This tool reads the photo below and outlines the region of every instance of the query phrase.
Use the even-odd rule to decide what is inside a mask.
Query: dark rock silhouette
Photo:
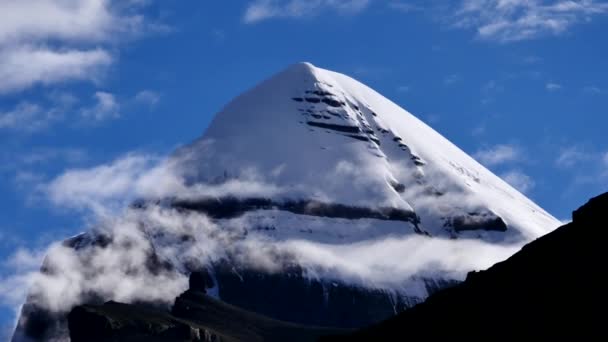
[[[135,342],[139,341],[168,342],[200,342],[273,341],[313,341],[324,335],[334,334],[345,330],[307,326],[276,320],[226,303],[212,298],[199,291],[189,290],[177,298],[171,312],[145,305],[133,305],[111,302],[100,305],[83,305],[75,307],[68,315],[68,322],[71,342],[115,342],[124,341]]]
[[[608,228],[606,217],[608,210],[608,193],[592,199],[573,213],[573,222],[567,224],[527,245],[506,261],[497,264],[485,271],[469,273],[465,282],[432,295],[428,300],[388,320],[350,335],[322,339],[328,341],[394,341],[409,340],[420,337],[430,340],[445,338],[452,340],[526,340],[530,338],[578,340],[606,340],[607,334],[604,311],[608,302],[605,279],[608,274],[606,266],[606,240]]]

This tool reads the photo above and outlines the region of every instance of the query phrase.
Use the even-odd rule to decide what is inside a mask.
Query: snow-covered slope
[[[492,242],[521,243],[545,234],[559,225],[557,220],[417,118],[370,88],[347,76],[313,66],[309,63],[298,63],[235,99],[217,115],[202,138],[177,152],[178,166],[191,183],[224,185],[222,196],[229,194],[241,199],[272,198],[273,202],[265,206],[248,205],[239,221],[248,220],[249,225],[263,227],[264,232],[279,238],[299,237],[326,242],[351,242],[388,235],[399,235],[415,233],[433,236],[478,238]],[[339,215],[331,219],[317,217],[333,215],[320,214],[306,209],[334,204],[369,209],[384,213],[389,209],[400,214],[397,219],[362,216],[360,220],[352,220],[353,216]],[[298,202],[305,210],[286,210],[279,204]]]

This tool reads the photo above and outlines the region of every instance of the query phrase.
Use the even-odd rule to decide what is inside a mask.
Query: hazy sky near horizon
[[[49,197],[48,184],[70,170],[97,168],[128,155],[162,156],[201,135],[216,112],[237,95],[295,62],[304,61],[353,76],[405,108],[527,195],[559,219],[568,219],[571,211],[596,194],[608,190],[608,45],[605,37],[608,27],[608,0],[456,0],[452,1],[344,0],[261,0],[218,1],[98,0],[4,0],[0,2],[0,192],[0,261],[0,279],[28,263],[37,263],[17,250],[38,250],[51,242],[80,232],[86,222],[81,213],[57,204]],[[0,327],[10,325],[11,313],[0,308]]]

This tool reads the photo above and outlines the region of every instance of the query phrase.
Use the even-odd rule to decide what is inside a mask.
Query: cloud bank
[[[423,299],[427,294],[420,282],[421,278],[438,276],[453,279],[463,279],[467,271],[486,268],[514,253],[521,245],[497,245],[475,240],[452,240],[413,234],[389,234],[356,242],[334,243],[320,242],[296,236],[277,239],[250,226],[248,220],[216,221],[199,212],[179,210],[160,202],[152,200],[142,207],[127,207],[136,198],[159,199],[178,195],[189,196],[241,196],[282,194],[283,189],[272,182],[272,178],[263,178],[249,170],[249,176],[216,184],[189,184],[176,169],[176,159],[143,154],[129,154],[108,164],[86,169],[70,169],[40,188],[54,206],[92,213],[95,219],[85,234],[71,240],[69,245],[58,242],[41,251],[20,250],[1,267],[12,270],[11,275],[0,279],[0,305],[17,310],[28,292],[30,301],[54,312],[63,313],[75,305],[91,299],[91,294],[121,302],[156,301],[168,304],[188,286],[188,273],[192,270],[207,266],[224,259],[268,272],[279,272],[289,265],[302,265],[306,277],[389,290]],[[335,171],[342,175],[352,175],[352,165],[339,164]],[[346,224],[343,219],[323,218],[323,225]],[[44,272],[38,272],[38,265],[43,258]],[[280,175],[280,167],[273,173]],[[358,181],[352,180],[355,188]]]
[[[360,12],[368,6],[370,2],[369,0],[256,0],[249,4],[244,15],[243,19],[245,23],[254,23],[273,18],[300,18],[313,16],[325,11],[331,11],[344,14]]]
[[[459,28],[474,29],[479,39],[503,42],[512,42],[533,39],[545,36],[562,34],[575,25],[583,22],[590,21],[593,17],[608,14],[608,3],[602,1],[588,0],[554,0],[550,1],[540,0],[464,0],[457,8],[453,18],[455,27]]]

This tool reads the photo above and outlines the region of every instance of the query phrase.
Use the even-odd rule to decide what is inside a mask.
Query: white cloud
[[[256,0],[248,5],[243,20],[247,23],[253,23],[274,18],[299,18],[317,15],[323,11],[329,10],[340,13],[357,13],[369,6],[370,0]]]
[[[16,270],[32,270],[40,267],[41,264],[44,257],[44,251],[33,252],[23,248],[18,248],[16,252],[3,262],[4,267],[9,267]]]
[[[586,150],[580,146],[569,146],[561,149],[555,163],[558,167],[563,168],[571,168],[579,166],[583,163],[591,161],[596,158],[596,154]]]
[[[535,183],[531,177],[519,170],[512,170],[500,175],[505,181],[518,190],[523,193],[526,193],[535,187]]]
[[[275,240],[251,230],[252,224],[245,219],[223,220],[221,226],[199,213],[171,209],[164,205],[151,205],[141,209],[124,209],[135,198],[169,198],[173,195],[186,196],[190,194],[213,196],[237,195],[250,196],[262,195],[274,196],[281,190],[253,176],[228,181],[224,184],[187,186],[181,176],[173,170],[171,162],[152,155],[131,154],[107,164],[85,169],[69,169],[42,188],[51,202],[59,207],[92,209],[97,216],[89,236],[100,234],[111,237],[106,248],[81,248],[78,252],[57,244],[38,252],[19,251],[6,263],[0,266],[19,270],[7,278],[0,277],[0,306],[18,307],[24,299],[28,288],[38,304],[55,311],[63,312],[83,300],[82,294],[94,292],[106,299],[127,302],[138,300],[170,300],[187,288],[187,265],[203,266],[229,255],[244,265],[281,272],[282,259],[302,265],[307,276],[402,292],[423,298],[428,295],[419,277],[441,275],[446,278],[462,279],[469,270],[485,268],[517,251],[522,245],[501,245],[466,239],[452,240],[415,235],[387,236],[350,243],[325,243],[301,240],[297,236]],[[347,179],[354,189],[348,191],[378,191],[372,180],[354,164],[339,162],[328,178]],[[299,217],[297,223],[327,231],[322,224],[329,224],[333,228],[353,230],[353,223],[337,220]],[[408,195],[420,201],[431,201],[438,206],[437,197],[421,195],[429,189],[412,187]],[[156,253],[160,264],[168,263],[174,268],[152,271],[146,266],[152,253]],[[47,255],[47,267],[52,271],[41,275],[34,267],[40,255]],[[441,196],[439,206],[456,202],[461,206],[466,202],[463,196]],[[354,230],[363,229],[370,222],[360,222]],[[280,174],[280,165],[275,173]],[[386,183],[383,175],[380,182]],[[200,161],[194,161],[199,168]]]
[[[156,92],[151,90],[142,90],[135,95],[134,101],[140,104],[142,104],[151,108],[155,107],[160,101],[161,97],[159,93]]]
[[[551,91],[549,92],[561,90],[562,89],[562,85],[557,83],[552,82],[548,82],[545,86],[546,90]]]
[[[16,42],[46,41],[52,39],[80,42],[113,40],[116,33],[133,33],[139,30],[143,24],[143,19],[140,15],[132,14],[124,15],[113,10],[113,0],[3,0],[0,4],[0,44]],[[124,2],[135,5],[134,1]]]
[[[4,93],[18,91],[38,84],[47,85],[60,82],[78,80],[95,81],[103,70],[113,61],[109,53],[101,49],[85,50],[54,50],[44,47],[18,46],[7,49],[0,48],[0,80],[0,93]]]
[[[70,118],[85,124],[92,124],[120,118],[122,114],[123,104],[113,93],[102,91],[96,91],[92,96],[92,103],[79,103],[78,99],[68,93],[50,93],[46,100],[38,103],[22,102],[10,109],[0,110],[0,130],[8,130],[31,133],[47,129],[53,124]],[[124,101],[126,109],[133,109],[132,105],[140,105],[152,109],[157,105],[161,98],[160,94],[149,90],[139,91],[135,96]],[[75,117],[71,115],[79,115],[80,117]]]
[[[310,277],[399,291],[407,291],[407,295],[426,297],[427,293],[420,285],[420,276],[434,276],[438,273],[449,279],[462,279],[467,272],[473,269],[482,269],[508,257],[518,249],[521,245],[500,245],[465,239],[456,241],[418,236],[387,237],[380,239],[349,244],[330,244],[296,239],[274,240],[250,230],[245,239],[241,231],[252,227],[239,219],[224,223],[221,227],[201,214],[151,205],[146,208],[122,211],[114,216],[106,216],[95,223],[95,229],[88,233],[90,238],[100,234],[110,237],[108,245],[102,248],[81,248],[77,251],[57,244],[40,252],[18,251],[5,266],[21,270],[8,278],[0,279],[0,305],[17,307],[25,296],[26,288],[37,304],[56,312],[64,312],[82,301],[85,294],[95,292],[105,299],[126,302],[138,300],[157,300],[169,302],[187,288],[188,265],[204,266],[229,255],[242,266],[271,271],[282,271],[282,261],[296,262],[306,270],[305,274]],[[148,261],[153,252],[161,264],[168,263],[172,268],[150,270]],[[46,266],[50,271],[44,274],[39,273],[33,268],[40,255],[46,255]],[[105,174],[98,182],[107,180]]]
[[[106,208],[110,207],[110,203],[117,203],[118,207],[125,206],[138,195],[142,192],[142,184],[138,181],[158,163],[158,158],[153,156],[132,154],[126,156],[108,164],[86,169],[78,169],[68,170],[44,187],[44,191],[55,205],[86,209],[90,209],[103,216]],[[162,184],[155,184],[160,188]]]
[[[155,155],[134,153],[119,158],[109,163],[90,168],[69,169],[47,184],[38,184],[38,187],[55,206],[86,210],[98,216],[111,215],[128,205],[136,198],[165,198],[178,196],[182,198],[198,197],[202,194],[213,197],[228,194],[232,196],[265,197],[278,194],[281,189],[265,182],[252,170],[242,170],[238,179],[232,179],[220,184],[200,184],[187,186],[182,173],[175,170],[174,163],[181,159],[167,159]]]
[[[49,110],[45,110],[38,105],[26,102],[22,102],[13,109],[5,112],[0,111],[0,130],[4,130],[8,129],[29,132],[34,132],[45,128],[52,122],[61,118],[62,113],[57,107]]]
[[[425,297],[428,293],[420,288],[419,280],[412,277],[433,276],[439,273],[449,279],[462,279],[467,272],[473,269],[483,269],[513,254],[521,246],[517,245],[500,246],[472,240],[451,240],[418,236],[393,237],[350,244],[328,244],[296,239],[282,241],[270,240],[266,236],[251,232],[245,239],[240,232],[247,228],[234,220],[235,226],[227,224],[220,227],[203,215],[154,206],[142,209],[125,211],[114,217],[107,217],[97,222],[95,230],[88,233],[90,238],[101,234],[110,237],[108,245],[102,248],[81,248],[77,251],[57,243],[38,251],[19,250],[4,266],[19,271],[7,278],[0,278],[0,305],[16,308],[20,305],[29,289],[29,294],[36,303],[55,312],[64,312],[82,301],[85,294],[93,292],[108,300],[127,302],[139,300],[157,300],[169,303],[187,287],[188,266],[204,266],[229,255],[242,266],[268,271],[282,271],[282,260],[295,261],[306,270],[305,274],[310,277],[399,291],[407,291],[408,295]],[[149,269],[149,259],[154,252],[160,263],[169,263],[171,268]],[[50,271],[43,274],[36,272],[36,264],[46,254],[46,268]]]
[[[582,89],[585,93],[595,95],[604,93],[602,92],[604,91],[600,88],[596,86],[586,86]]]
[[[99,91],[94,94],[94,96],[96,103],[94,106],[87,108],[82,109],[82,116],[86,119],[91,119],[98,122],[113,119],[120,118],[120,105],[113,94],[106,92]]]
[[[576,24],[590,20],[595,16],[608,13],[608,3],[592,0],[463,0],[455,12],[455,27],[476,29],[478,38],[503,42],[518,41],[537,38],[542,36],[562,34]]]
[[[503,144],[499,145],[496,145],[489,148],[480,150],[476,152],[473,156],[478,161],[487,166],[492,166],[516,161],[521,158],[521,152],[516,146],[510,145]]]
[[[603,187],[607,184],[608,178],[608,152],[604,151],[600,151],[591,147],[586,147],[579,145],[571,145],[561,149],[555,161],[555,165],[562,170],[567,171],[573,179],[571,186],[572,189],[585,185],[590,186],[590,185]]]
[[[73,80],[96,81],[101,73],[113,60],[109,49],[109,45],[129,37],[133,37],[153,26],[147,24],[140,12],[145,2],[134,0],[124,1],[104,0],[4,0],[0,2],[0,87],[0,93],[15,92],[40,84],[44,85]]]

